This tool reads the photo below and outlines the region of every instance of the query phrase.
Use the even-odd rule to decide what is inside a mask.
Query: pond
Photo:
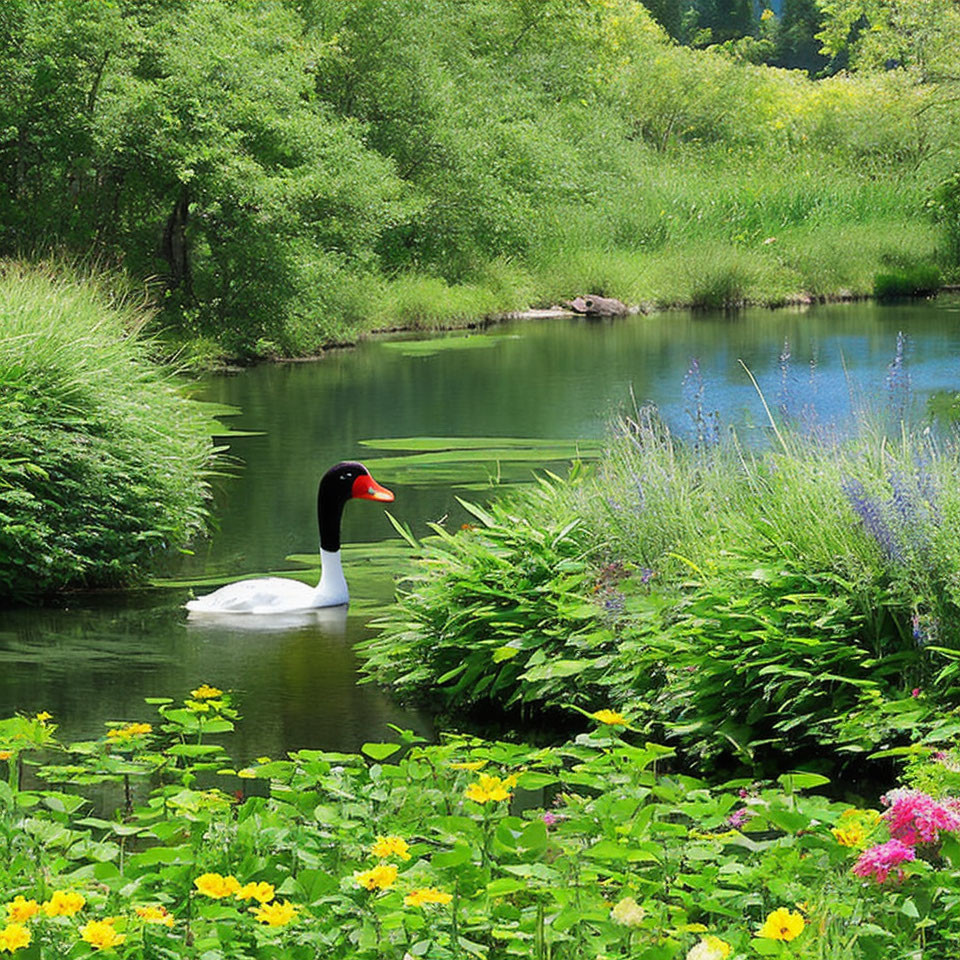
[[[821,421],[847,417],[857,396],[888,402],[909,378],[914,403],[921,407],[933,393],[960,389],[960,300],[942,297],[938,302],[895,306],[851,304],[776,311],[750,310],[733,315],[672,313],[602,322],[580,319],[511,321],[480,332],[458,332],[430,341],[401,338],[370,340],[355,348],[331,352],[318,362],[266,365],[204,380],[203,397],[240,408],[230,427],[258,433],[231,439],[232,476],[216,478],[214,508],[218,529],[187,558],[165,571],[182,577],[225,576],[304,568],[286,558],[317,551],[316,483],[325,468],[340,459],[363,459],[377,479],[397,493],[390,512],[421,535],[427,522],[444,519],[454,528],[466,517],[455,496],[482,499],[492,493],[484,478],[499,473],[509,479],[530,476],[530,462],[470,462],[462,475],[448,464],[383,463],[406,451],[367,445],[363,441],[417,437],[501,437],[580,441],[585,452],[595,448],[613,411],[632,400],[657,403],[672,426],[689,432],[697,384],[687,373],[696,357],[703,384],[703,406],[747,437],[764,433],[764,409],[739,360],[753,370],[772,408],[785,400],[796,413],[814,404]],[[358,683],[352,645],[370,633],[368,621],[394,592],[392,559],[364,545],[395,536],[382,505],[357,500],[344,511],[343,542],[353,545],[344,565],[354,601],[344,622],[284,625],[270,630],[252,624],[198,625],[188,621],[182,606],[190,591],[168,587],[123,594],[77,596],[54,609],[0,611],[0,712],[49,710],[67,739],[101,735],[104,720],[152,720],[144,696],[182,696],[203,681],[233,691],[244,720],[232,744],[240,761],[302,747],[348,750],[389,736],[388,722],[430,735],[430,719],[400,707],[382,691]],[[899,330],[905,334],[905,366],[891,372]],[[558,456],[568,456],[570,444],[551,445]]]

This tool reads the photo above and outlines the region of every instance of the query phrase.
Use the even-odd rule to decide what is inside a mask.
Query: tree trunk
[[[169,283],[171,288],[183,287],[187,293],[190,289],[190,274],[189,249],[186,234],[186,228],[189,212],[189,202],[186,188],[182,188],[164,227],[160,254],[169,266]]]

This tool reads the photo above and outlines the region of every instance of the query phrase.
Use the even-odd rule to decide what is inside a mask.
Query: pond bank
[[[322,344],[320,350],[301,355],[267,354],[262,356],[234,357],[198,357],[189,365],[196,373],[237,371],[261,362],[292,364],[316,362],[332,351],[353,348],[362,340],[398,334],[425,334],[466,330],[481,330],[512,321],[533,321],[570,319],[611,320],[619,317],[582,313],[557,304],[549,307],[533,307],[463,318],[452,317],[426,327],[418,324],[393,324],[374,327],[355,338],[331,340]],[[700,307],[686,301],[663,303],[648,301],[625,304],[627,315],[660,316],[675,311],[688,311],[700,309],[722,309],[734,312],[756,307],[772,310],[879,300],[872,292],[843,290],[831,293],[812,294],[800,292],[783,296],[776,300],[743,300],[727,305]],[[936,292],[903,296],[903,300],[922,300],[938,294],[960,292],[960,284],[942,284]]]

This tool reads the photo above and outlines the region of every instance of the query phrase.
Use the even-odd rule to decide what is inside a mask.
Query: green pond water
[[[720,315],[672,313],[605,322],[582,320],[517,321],[476,333],[431,338],[378,340],[330,353],[318,362],[270,365],[205,379],[202,397],[240,408],[230,427],[260,434],[231,439],[234,476],[215,481],[216,530],[189,559],[169,561],[159,574],[177,579],[237,579],[252,573],[288,570],[316,582],[316,483],[326,467],[341,459],[362,459],[377,479],[397,493],[392,515],[421,535],[427,522],[442,519],[455,528],[467,518],[455,497],[489,498],[489,479],[524,480],[542,457],[557,471],[572,452],[595,453],[611,414],[631,398],[656,403],[676,430],[690,432],[697,385],[686,373],[698,359],[704,405],[748,438],[764,435],[762,406],[739,361],[752,369],[773,409],[784,402],[793,413],[822,422],[849,417],[852,402],[902,400],[903,371],[889,378],[899,330],[906,334],[906,370],[918,410],[937,392],[960,389],[960,301],[943,298],[936,303],[899,306],[858,304]],[[231,747],[240,761],[297,747],[355,750],[364,742],[389,737],[388,722],[431,734],[429,718],[403,708],[373,686],[358,684],[353,644],[369,634],[368,621],[390,599],[402,561],[396,547],[379,542],[395,536],[382,505],[360,501],[349,503],[344,515],[345,568],[353,599],[348,616],[266,622],[260,618],[194,623],[182,607],[191,590],[173,586],[122,594],[76,596],[57,608],[0,611],[0,712],[49,710],[67,738],[101,735],[104,720],[153,720],[144,696],[182,696],[203,681],[232,691],[244,718]],[[462,439],[414,443],[420,437]]]

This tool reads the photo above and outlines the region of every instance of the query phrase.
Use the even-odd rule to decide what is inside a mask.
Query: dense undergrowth
[[[211,408],[185,398],[168,372],[151,362],[148,343],[137,336],[147,317],[143,310],[94,278],[72,278],[61,269],[27,269],[9,262],[0,264],[0,600],[23,599],[69,587],[125,584],[135,579],[153,557],[185,543],[205,526],[208,473],[213,463]]]
[[[563,705],[607,701],[628,712],[646,733],[680,746],[685,759],[705,769],[735,760],[754,771],[788,751],[833,775],[854,755],[896,748],[911,734],[935,739],[956,720],[960,616],[960,558],[955,532],[960,521],[960,453],[954,440],[902,422],[907,378],[900,357],[890,366],[890,414],[885,424],[861,416],[853,433],[817,421],[811,409],[770,419],[769,449],[749,449],[703,410],[701,389],[694,392],[694,434],[689,441],[676,438],[652,409],[620,418],[597,470],[544,481],[536,492],[473,511],[477,522],[453,534],[434,526],[437,536],[423,544],[419,575],[402,587],[396,605],[363,649],[367,672],[403,696],[425,699],[449,712],[536,714]]]
[[[739,62],[729,49],[694,50],[674,44],[642,5],[628,0],[522,3],[505,0],[312,0],[308,2],[9,0],[0,11],[0,255],[19,256],[55,248],[86,256],[92,251],[138,279],[153,278],[167,334],[194,356],[305,353],[374,328],[447,324],[594,292],[638,303],[711,307],[873,291],[875,277],[938,267],[949,280],[956,270],[956,118],[949,92],[903,55],[897,70],[812,81],[805,74]]]
[[[431,746],[405,730],[391,742],[369,742],[356,755],[304,749],[238,766],[222,742],[238,721],[228,694],[204,683],[181,701],[154,697],[144,718],[113,718],[100,737],[62,745],[49,712],[0,719],[0,838],[0,950],[24,960],[87,957],[305,960],[316,957],[397,960],[408,957],[555,960],[623,956],[647,960],[738,960],[755,955],[834,960],[951,956],[958,930],[953,906],[960,895],[959,780],[956,753],[918,747],[904,772],[904,786],[862,807],[813,793],[827,778],[805,772],[784,772],[774,781],[731,780],[713,785],[673,770],[674,751],[645,741],[620,715],[604,707],[586,715],[577,739],[546,749],[452,735]]]

